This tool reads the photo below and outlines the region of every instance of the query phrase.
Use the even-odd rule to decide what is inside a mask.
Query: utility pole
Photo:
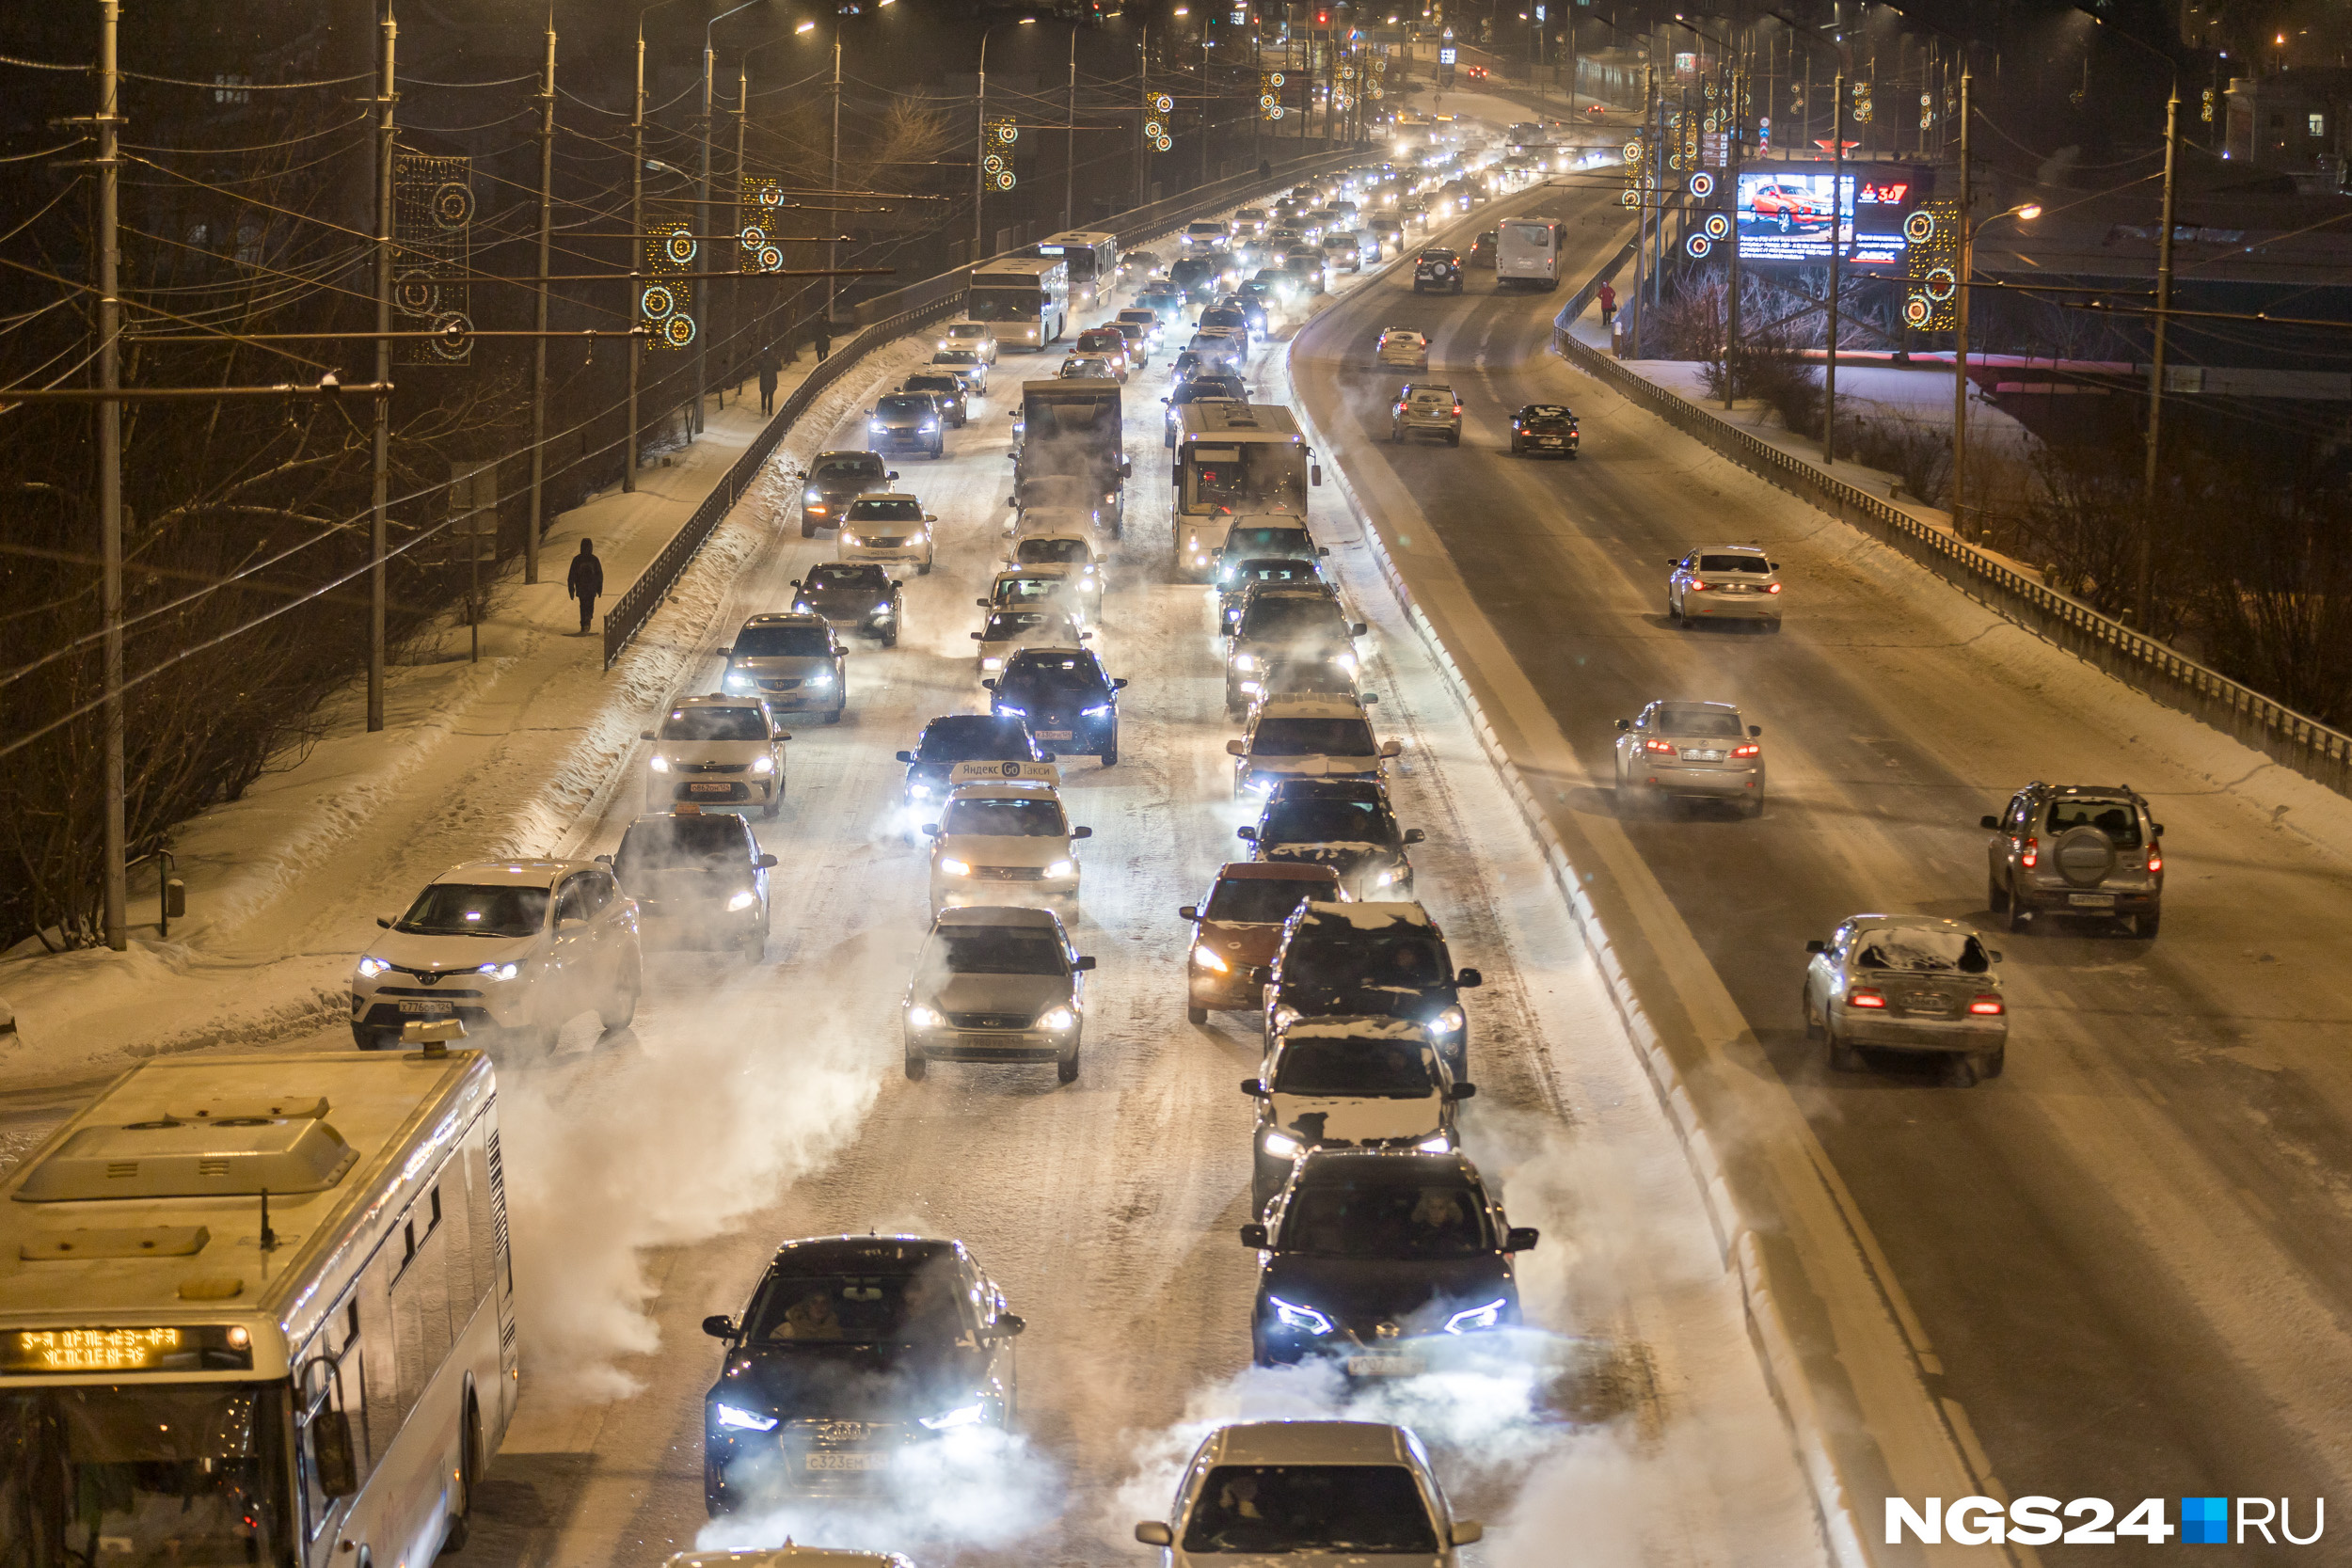
[[[1139,208],[1148,204],[1148,146],[1143,128],[1150,118],[1151,92],[1148,78],[1148,39],[1149,25],[1148,20],[1141,24],[1138,44],[1138,101],[1136,147],[1136,205]]]
[[[971,262],[977,266],[983,257],[983,219],[985,178],[983,166],[988,148],[988,132],[985,109],[986,85],[985,64],[987,33],[984,29],[979,46],[977,71],[977,91],[976,99],[976,150],[974,161],[974,184],[975,209]]]
[[[734,170],[735,174],[734,231],[739,238],[746,227],[748,215],[743,202],[747,173],[746,138],[748,113],[748,51],[739,57],[739,87]],[[744,332],[743,311],[741,308],[741,280],[739,276],[729,279],[729,301],[730,337],[739,343],[739,364]],[[766,307],[762,307],[760,329],[754,333],[753,350],[765,353]]]
[[[1969,331],[1970,289],[1973,267],[1973,227],[1970,149],[1971,74],[1963,69],[1959,88],[1959,182],[1960,265],[1956,305],[1950,496],[1950,514],[1955,532],[1964,534],[1964,503],[1967,446],[1967,364]]]
[[[1627,335],[1633,358],[1641,358],[1643,317],[1644,272],[1646,261],[1645,226],[1652,197],[1645,167],[1636,173],[1633,190],[1635,196],[1636,231],[1632,259],[1634,266],[1632,285],[1626,297],[1631,317]],[[1638,122],[1646,133],[1650,115],[1650,99],[1656,88],[1654,65],[1645,62],[1642,104]],[[1645,150],[1644,164],[1648,164],[1649,150]]]
[[[380,58],[378,80],[376,284],[375,293],[375,382],[380,388],[390,380],[393,255],[393,169],[395,155],[395,71],[397,27],[392,0],[379,0]],[[379,391],[373,405],[373,448],[371,613],[366,728],[371,733],[384,729],[385,714],[389,414],[389,397]]]
[[[1722,122],[1725,129],[1727,163],[1725,179],[1733,211],[1733,229],[1729,244],[1725,351],[1724,406],[1726,413],[1733,408],[1741,337],[1741,273],[1737,214],[1738,194],[1745,116],[1746,71],[1735,68],[1730,73],[1730,101]]]
[[[1075,76],[1075,57],[1078,30],[1074,24],[1071,28],[1068,84],[1065,120],[1065,189],[1061,218],[1061,228],[1066,230],[1073,228]]]
[[[126,721],[124,708],[123,587],[120,403],[108,397],[96,404],[98,477],[103,564],[103,938],[109,949],[127,950]],[[119,11],[119,0],[100,0],[99,100],[97,109],[99,201],[97,244],[98,372],[102,393],[120,391],[119,188],[119,80],[118,55]]]
[[[1209,50],[1211,46],[1209,21],[1205,15],[1201,18],[1200,81],[1201,118],[1200,122],[1201,157],[1200,182],[1204,185],[1209,182],[1210,147],[1212,125],[1212,103],[1209,82]]]
[[[829,184],[833,197],[834,214],[833,227],[837,233],[840,223],[840,129],[842,85],[841,21],[836,13],[833,42],[832,117],[829,170]],[[828,277],[827,283],[825,330],[829,337],[835,312],[838,285],[837,277]],[[828,241],[828,272],[838,270],[838,237]]]
[[[645,44],[641,12],[635,46],[635,79],[631,130],[631,159],[629,309],[633,323],[641,312],[644,294],[643,268],[645,241],[643,183],[645,91],[644,85]],[[636,489],[639,440],[639,401],[642,363],[648,341],[629,343],[627,391],[627,428],[623,491],[632,493]]]
[[[2165,388],[2168,321],[2173,277],[2176,178],[2180,99],[2176,76],[2168,103],[2162,211],[2148,405],[2142,517],[2137,546],[2136,602],[2137,630],[2153,637],[2153,535],[2157,515],[2162,401]]]
[[[525,542],[525,584],[538,583],[543,523],[549,305],[548,276],[550,272],[552,149],[555,109],[556,33],[553,0],[549,0],[540,98],[542,104],[536,283],[534,308],[535,344],[532,387],[532,409],[529,515]]]
[[[1833,138],[1834,174],[1831,199],[1831,250],[1827,307],[1827,353],[1825,361],[1823,452],[1825,466],[1834,467],[1836,459],[1836,381],[1839,326],[1839,298],[1842,253],[1844,246],[1843,219],[1845,160],[1843,140],[1847,88],[1843,69],[1834,78]]]

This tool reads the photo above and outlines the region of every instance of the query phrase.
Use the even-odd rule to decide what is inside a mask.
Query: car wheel
[[[917,570],[918,576],[928,576],[932,569],[933,562],[927,560],[917,563]]]
[[[1208,1009],[1187,1005],[1186,1011],[1187,1022],[1196,1025],[1205,1025],[1209,1020],[1209,1013]]]
[[[2028,929],[2033,911],[2028,904],[2019,896],[2013,885],[2010,893],[2007,910],[2007,928],[2012,932],[2023,932]]]
[[[1760,818],[1764,808],[1764,800],[1760,794],[1741,800],[1741,815],[1749,819]]]
[[[781,796],[766,803],[759,811],[759,817],[763,820],[772,821],[778,816],[781,807]]]
[[[748,934],[739,942],[740,953],[746,962],[755,964],[764,959],[769,933],[764,927],[755,931]]]
[[[898,641],[898,634],[895,626],[882,632],[880,639],[881,646],[886,649],[896,647]]]
[[[839,724],[845,709],[839,706],[825,715],[822,721],[828,725]]]
[[[1065,1085],[1075,1083],[1079,1076],[1079,1059],[1077,1053],[1074,1050],[1070,1055],[1057,1061],[1057,1076],[1059,1083]]]
[[[1115,744],[1099,753],[1100,766],[1106,768],[1118,765],[1119,752]]]
[[[2153,940],[2160,929],[2161,911],[2152,911],[2134,916],[2134,935],[2140,940]]]
[[[1402,436],[1401,427],[1392,424],[1390,439],[1392,444],[1401,440]]]
[[[1842,1041],[1834,1025],[1824,1022],[1824,1031],[1827,1037],[1829,1066],[1833,1071],[1859,1071],[1866,1066],[1859,1051]]]
[[[801,532],[803,539],[816,537],[817,530],[815,525],[804,520],[802,525]]]
[[[1449,433],[1449,445],[1457,448],[1461,445],[1461,433],[1456,430]]]
[[[1809,986],[1803,986],[1800,994],[1800,1006],[1804,1037],[1808,1039],[1820,1039],[1823,1033],[1822,1025],[1812,1006]]]
[[[924,1056],[909,1052],[903,1057],[903,1069],[905,1077],[911,1081],[920,1082],[925,1079],[929,1063]]]
[[[1778,224],[1781,233],[1788,233],[1792,226],[1792,220],[1788,212],[1783,211],[1778,214]]]
[[[642,989],[642,971],[633,962],[631,968],[615,986],[608,1006],[597,1008],[599,1020],[605,1031],[609,1033],[627,1028],[633,1021]]]
[[[1976,1080],[1981,1082],[2001,1076],[2005,1067],[2005,1044],[1989,1052],[1977,1053],[1968,1058],[1969,1066]]]
[[[389,1050],[398,1043],[398,1032],[355,1022],[351,1026],[357,1048],[362,1051]]]
[[[1523,454],[1523,450],[1518,438],[1515,436],[1512,440],[1509,449],[1510,455],[1517,457]]]
[[[2008,890],[2000,880],[1988,875],[1987,905],[1990,911],[1995,914],[2005,913],[2008,910],[2010,901]]]

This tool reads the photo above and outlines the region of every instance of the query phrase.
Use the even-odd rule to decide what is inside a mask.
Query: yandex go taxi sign
[[[2312,1545],[2324,1536],[2325,1497],[2311,1498],[2307,1513],[2294,1498],[2180,1497],[2177,1524],[2168,1516],[2165,1497],[2146,1497],[2119,1517],[2118,1505],[2105,1498],[2080,1497],[2066,1501],[2043,1496],[2023,1496],[2006,1503],[1991,1497],[1968,1496],[1948,1501],[1931,1496],[1918,1502],[1891,1497],[1885,1500],[1883,1544],[2113,1544],[2129,1540],[2160,1545],[2177,1536],[2184,1544]],[[2308,1534],[2295,1533],[2297,1519],[2307,1520]]]

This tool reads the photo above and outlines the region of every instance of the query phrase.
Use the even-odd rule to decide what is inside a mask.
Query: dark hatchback
[[[1000,675],[982,684],[992,691],[994,714],[1024,720],[1038,743],[1050,743],[1057,753],[1094,753],[1105,768],[1118,762],[1117,692],[1128,682],[1107,677],[1094,653],[1086,649],[1031,648],[1013,653]]]
[[[1314,1150],[1300,1157],[1269,1209],[1267,1222],[1241,1227],[1242,1241],[1261,1253],[1252,1326],[1253,1355],[1259,1366],[1293,1365],[1312,1356],[1331,1356],[1352,1377],[1406,1376],[1433,1370],[1463,1338],[1517,1325],[1519,1309],[1512,1256],[1538,1243],[1534,1228],[1512,1227],[1470,1161],[1457,1151]]]
[[[1219,626],[1221,634],[1232,634],[1248,588],[1255,583],[1267,582],[1287,585],[1325,584],[1326,580],[1319,563],[1314,559],[1291,556],[1225,559],[1215,573],[1219,594]]]
[[[649,946],[659,938],[677,946],[699,948],[737,947],[755,962],[764,952],[770,927],[769,870],[777,864],[776,856],[762,852],[747,820],[732,814],[703,814],[687,805],[674,813],[638,817],[628,827],[614,855],[597,857],[612,867],[622,889],[638,901],[642,935]]]
[[[1423,841],[1422,829],[1400,830],[1383,784],[1377,781],[1297,779],[1279,782],[1268,796],[1257,824],[1237,829],[1237,835],[1254,845],[1258,862],[1300,863],[1328,866],[1354,898],[1372,900],[1409,899],[1414,877],[1406,847]]]
[[[1510,450],[1513,455],[1551,454],[1577,458],[1581,438],[1577,416],[1567,405],[1534,404],[1521,406],[1512,417]]]
[[[1259,976],[1265,989],[1268,1037],[1297,1018],[1382,1014],[1423,1023],[1454,1076],[1465,1078],[1470,1030],[1458,992],[1484,984],[1477,969],[1454,970],[1440,929],[1418,903],[1402,901],[1336,903],[1308,900],[1291,914],[1273,961]]]
[[[791,585],[796,591],[794,611],[820,616],[832,626],[850,627],[879,638],[884,647],[895,646],[900,626],[904,586],[889,577],[881,564],[838,562],[814,566],[803,579],[794,579]]]
[[[1025,720],[1018,716],[946,715],[926,724],[915,750],[897,752],[897,760],[907,766],[904,786],[904,802],[911,809],[946,799],[948,776],[957,764],[975,761],[1040,762],[1051,760],[1051,754],[1038,749]]]
[[[960,375],[945,372],[920,372],[907,377],[900,387],[901,392],[912,394],[928,394],[936,402],[947,425],[953,428],[963,428],[969,420],[969,394],[963,380]]]
[[[706,1317],[703,1330],[726,1344],[720,1371],[705,1399],[705,1482],[707,1509],[714,1516],[795,1496],[858,1495],[892,1485],[898,1464],[910,1449],[960,1429],[1007,1426],[1016,1395],[1011,1340],[1025,1326],[961,1242],[897,1235],[817,1238],[787,1243],[777,1251],[741,1317]]]
[[[883,490],[898,477],[895,470],[888,470],[878,454],[865,451],[835,451],[818,452],[810,462],[804,480],[801,519],[803,537],[813,537],[818,529],[836,527],[849,500],[861,494]]]
[[[878,452],[896,447],[909,447],[927,452],[933,460],[944,456],[944,428],[946,420],[935,399],[927,393],[900,392],[879,398],[868,422],[869,445]]]

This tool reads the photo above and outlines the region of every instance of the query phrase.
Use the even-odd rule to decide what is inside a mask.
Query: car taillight
[[[1731,754],[1734,758],[1748,758],[1756,756],[1760,754],[1760,747],[1754,744],[1744,744],[1734,749]]]
[[[1452,412],[1454,416],[1458,417],[1462,412],[1462,405],[1457,402],[1452,406]]]
[[[2146,861],[2146,870],[2151,873],[2160,873],[2163,868],[2163,861],[2160,851],[2153,848],[2149,851]]]
[[[2038,837],[2026,837],[2020,858],[2021,864],[2028,869],[2038,865]]]
[[[1765,591],[1769,594],[1779,594],[1782,590],[1782,584],[1776,582],[1766,585]]]
[[[1687,591],[1706,591],[1714,586],[1704,581],[1692,580],[1686,585]]]
[[[1847,1006],[1853,1008],[1883,1009],[1887,1006],[1885,998],[1880,990],[1869,989],[1859,989],[1848,993]]]
[[[1981,1016],[2001,1016],[2005,1011],[2004,1001],[1998,994],[1981,994],[1973,999],[1969,1005],[1968,1010],[1971,1015]]]
[[[1676,747],[1668,741],[1656,738],[1648,738],[1644,741],[1644,750],[1647,752],[1672,756],[1676,753]]]

